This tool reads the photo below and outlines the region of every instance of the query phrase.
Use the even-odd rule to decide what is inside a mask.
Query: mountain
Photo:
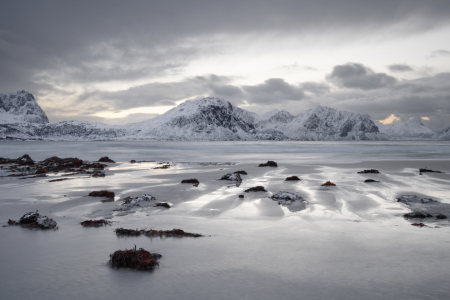
[[[424,139],[435,139],[439,136],[433,131],[427,127],[422,124],[420,117],[416,117],[405,122],[389,126],[383,127],[382,132],[389,136],[389,139],[394,140],[402,140],[409,139],[407,140]]]
[[[299,140],[381,140],[386,139],[384,135],[380,134],[379,129],[371,119],[369,115],[363,115],[346,111],[337,110],[327,107],[318,106],[302,113],[294,118],[287,124],[285,134],[292,139]]]
[[[295,116],[286,111],[274,110],[262,115],[257,114],[234,106],[229,102],[219,98],[209,97],[193,101],[187,101],[159,116],[143,122],[117,126],[91,122],[68,121],[55,123],[49,123],[47,117],[32,95],[24,91],[0,95],[0,139],[45,140],[61,141],[108,140],[150,140],[203,141],[276,140],[370,140],[438,138],[438,135],[423,125],[418,117],[407,122],[387,127],[381,132],[369,116],[345,111],[336,110],[328,107],[318,106]],[[450,139],[450,128],[439,134],[439,138]]]
[[[102,123],[93,122],[67,121],[62,121],[64,122],[41,124],[35,123],[26,123],[0,124],[0,140],[37,140],[60,141],[79,141],[102,140],[115,140],[125,136],[129,133],[120,126],[109,125]]]
[[[437,132],[439,139],[446,140],[450,140],[450,127],[448,127],[444,129],[439,131],[440,132]]]
[[[0,94],[0,123],[17,123],[24,122],[45,124],[46,123],[50,123],[45,113],[37,103],[33,95],[23,90],[17,92],[4,94]]]
[[[229,102],[218,98],[210,97],[195,101],[187,101],[172,109],[164,114],[143,122],[126,125],[124,126],[131,134],[130,138],[143,139],[172,140],[218,140],[222,141],[233,140],[254,140],[257,132],[253,123],[257,115],[234,106]]]

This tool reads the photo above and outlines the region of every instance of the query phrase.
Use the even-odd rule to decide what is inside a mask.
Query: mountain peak
[[[19,122],[42,123],[48,123],[49,121],[45,113],[38,104],[36,100],[32,94],[24,90],[11,93],[0,94],[0,123],[15,123]]]

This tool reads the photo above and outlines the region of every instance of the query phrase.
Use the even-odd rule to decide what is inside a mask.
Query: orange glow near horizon
[[[390,115],[390,116],[383,120],[379,120],[379,122],[385,125],[392,124],[393,122],[400,121],[400,118],[396,116],[393,114]]]

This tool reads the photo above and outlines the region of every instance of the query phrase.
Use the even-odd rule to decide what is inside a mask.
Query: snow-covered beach
[[[1,289],[3,297],[42,297],[52,294],[55,298],[82,299],[121,299],[130,295],[155,299],[236,299],[428,299],[446,299],[450,291],[447,284],[448,270],[448,219],[429,218],[421,221],[429,227],[410,226],[418,220],[406,220],[402,216],[412,210],[404,203],[396,202],[401,195],[415,195],[450,204],[448,185],[450,177],[450,143],[442,142],[326,143],[319,144],[291,142],[269,143],[132,143],[120,146],[115,142],[95,143],[76,143],[11,142],[2,144],[2,157],[15,158],[27,152],[34,160],[42,160],[53,155],[91,160],[107,155],[118,163],[107,163],[106,178],[96,178],[80,175],[58,183],[49,180],[68,176],[49,173],[49,177],[25,179],[1,177],[0,219],[3,225],[10,219],[17,219],[27,212],[38,210],[58,223],[59,230],[40,231],[12,226],[1,229]],[[119,249],[130,249],[135,246],[162,254],[159,267],[151,272],[111,268],[108,263],[109,255]],[[113,231],[117,228],[169,230],[175,228],[206,235],[200,238],[180,238],[118,237]],[[281,191],[292,193],[306,200],[305,206],[296,209],[269,197]],[[126,211],[117,211],[123,198],[144,195],[151,195],[157,199]],[[85,229],[79,222],[100,217],[112,221],[112,226]],[[86,197],[92,190],[109,190],[115,192],[115,202],[102,202],[103,198]],[[219,180],[223,175],[244,169],[249,175],[241,175],[242,184]],[[278,168],[257,167],[268,160],[277,160]],[[253,186],[264,186],[267,192],[243,192]],[[200,183],[198,187],[180,181],[196,177]],[[444,172],[419,174],[419,169],[424,167]],[[379,169],[379,174],[358,174],[362,169]],[[154,207],[156,201],[168,202],[172,208]],[[151,169],[160,166],[157,162],[170,162],[169,169]],[[297,175],[302,181],[284,181],[287,176]],[[325,181],[332,181],[337,187],[320,187]],[[156,162],[130,163],[132,159]],[[374,179],[381,182],[364,183],[365,179]]]

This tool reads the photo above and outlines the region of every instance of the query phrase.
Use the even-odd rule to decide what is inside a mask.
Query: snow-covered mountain
[[[422,124],[420,117],[416,117],[405,122],[389,126],[385,126],[382,128],[382,132],[388,135],[390,140],[404,140],[427,139],[435,139],[439,136],[433,131],[427,127]]]
[[[23,90],[17,92],[4,94],[0,94],[0,123],[16,123],[23,122],[38,123],[42,124],[50,122],[49,121],[45,113],[37,103],[33,95]]]
[[[439,131],[440,132],[437,132],[439,139],[446,140],[450,140],[450,127],[448,127],[444,129]]]
[[[128,132],[120,126],[109,125],[102,123],[93,122],[67,121],[62,121],[64,122],[41,124],[35,123],[26,123],[0,124],[0,140],[38,140],[61,141],[78,141],[101,140],[114,140],[126,136]]]
[[[209,97],[194,101],[187,101],[161,115],[149,120],[139,123],[130,124],[123,126],[132,134],[132,138],[143,139],[174,140],[254,140],[257,132],[253,123],[255,119],[255,114],[249,112],[234,106],[229,102],[218,98]]]
[[[387,138],[384,135],[380,134],[379,129],[367,114],[363,115],[346,111],[336,110],[328,107],[318,106],[300,114],[287,124],[286,131],[286,135],[293,139],[300,140],[382,140]]]
[[[44,111],[40,108],[33,96],[25,91],[0,95],[0,139],[50,140],[168,140],[189,141],[212,140],[220,141],[251,140],[374,140],[397,139],[437,138],[438,135],[421,124],[420,119],[414,119],[404,123],[386,127],[382,133],[369,116],[320,106],[315,107],[295,116],[286,111],[273,110],[263,115],[259,115],[234,106],[230,102],[217,98],[209,97],[193,101],[187,101],[159,116],[143,122],[124,125],[109,125],[101,123],[72,121],[49,123]],[[440,133],[439,137],[450,139],[450,128]]]

